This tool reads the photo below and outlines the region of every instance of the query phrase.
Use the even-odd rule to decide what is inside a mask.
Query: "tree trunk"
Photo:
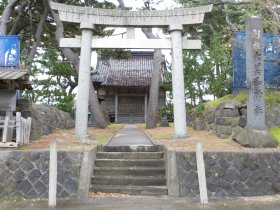
[[[105,119],[105,117],[100,106],[97,95],[93,86],[92,82],[90,82],[89,93],[89,103],[90,109],[93,113],[94,120],[96,124],[96,127],[101,128],[105,128],[107,127],[107,123]],[[61,48],[61,50],[63,54],[67,59],[74,67],[78,72],[79,70],[79,56],[70,49],[65,48]],[[56,38],[59,43],[60,38],[64,38],[64,28],[63,24],[60,20],[59,16],[52,10],[51,10],[53,18],[54,18],[57,28],[56,26]]]
[[[197,80],[198,94],[199,99],[199,103],[203,103],[203,95],[202,91],[201,84],[200,80]]]
[[[156,49],[158,50],[154,50],[153,65],[153,71],[151,84],[150,88],[150,92],[148,105],[146,127],[148,129],[156,128],[157,126],[157,113],[158,103],[159,91],[159,87],[161,76],[162,62],[164,62],[164,57],[162,54],[161,50]],[[157,38],[154,34],[153,34],[151,29],[143,28],[142,27],[142,32],[145,34],[148,39]]]
[[[161,50],[155,50],[154,54],[153,63],[153,71],[152,78],[149,95],[148,110],[146,124],[146,128],[149,129],[157,127],[157,110],[158,106],[159,90],[159,86],[161,74],[162,62],[163,61],[162,56]]]
[[[40,21],[38,25],[34,39],[34,41],[30,52],[28,58],[27,62],[27,66],[26,68],[30,70],[32,61],[33,61],[37,50],[38,46],[40,46],[41,39],[43,32],[44,28],[43,27],[45,23],[47,16],[49,12],[49,8],[47,2],[48,4],[47,0],[44,0],[44,4],[45,8],[44,7],[44,12]]]
[[[96,127],[101,128],[106,128],[108,123],[107,122],[105,118],[102,110],[98,101],[98,98],[94,88],[92,84],[92,81],[90,81],[89,96],[90,96],[89,99],[90,108],[92,112],[94,122]],[[95,102],[97,101],[98,103]]]
[[[5,8],[0,19],[0,35],[6,35],[7,33],[7,24],[10,18],[12,12],[14,8],[20,1],[21,0],[10,0],[6,7]]]

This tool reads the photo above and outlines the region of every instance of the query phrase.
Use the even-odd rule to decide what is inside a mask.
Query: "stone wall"
[[[44,135],[47,135],[53,132],[55,128],[65,129],[69,129],[74,127],[74,121],[70,116],[70,114],[62,111],[52,106],[44,104],[32,104],[30,100],[24,99],[19,99],[21,100],[17,100],[17,111],[21,112],[23,117],[27,118],[28,117],[32,117],[31,134],[30,138],[31,140],[35,140],[39,138]]]
[[[211,197],[240,196],[250,196],[271,195],[280,193],[280,151],[275,152],[205,152],[204,155],[208,194]],[[179,190],[179,195],[181,196],[194,197],[199,198],[199,190],[197,172],[195,152],[176,152],[176,162]]]
[[[49,151],[1,151],[0,156],[0,197],[7,196],[19,196],[25,198],[48,198],[49,160]],[[58,177],[57,194],[59,198],[67,198],[76,197],[79,183],[81,163],[83,156],[83,152],[72,152],[58,151]]]
[[[240,130],[240,128],[246,128],[247,122],[247,108],[246,104],[235,103],[233,102],[231,103],[225,103],[221,104],[216,107],[210,108],[205,111],[202,116],[198,116],[193,112],[189,114],[188,121],[188,125],[193,127],[196,130],[203,130],[207,129],[216,133],[217,137],[222,138],[227,138],[231,137],[235,130]],[[272,104],[267,104],[266,107],[265,118],[265,122],[268,129],[273,127],[280,126],[280,103],[274,103]]]

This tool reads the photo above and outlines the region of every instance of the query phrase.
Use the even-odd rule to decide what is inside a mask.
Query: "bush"
[[[205,105],[202,103],[200,103],[195,109],[195,111],[198,116],[202,116],[205,110]]]

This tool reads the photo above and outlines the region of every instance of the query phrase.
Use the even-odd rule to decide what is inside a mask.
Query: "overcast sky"
[[[178,8],[178,4],[176,3],[172,0],[163,0],[160,4],[156,6],[156,9],[160,10],[167,9],[171,9],[177,6]],[[135,11],[138,8],[140,8],[144,6],[144,0],[124,0],[124,3],[126,7],[132,7]],[[116,0],[109,0],[112,2],[117,5],[118,5],[118,1]]]

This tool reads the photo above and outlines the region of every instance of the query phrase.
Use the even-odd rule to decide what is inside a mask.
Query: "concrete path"
[[[143,132],[136,126],[138,125],[131,124],[127,124],[118,132],[108,144],[108,146],[132,146],[141,145],[152,146],[153,144]]]
[[[0,202],[0,210],[53,210],[57,209],[62,210],[265,210],[280,210],[280,195],[271,196],[244,198],[246,197],[226,199],[210,199],[210,203],[204,206],[200,205],[198,200],[191,200],[186,198],[168,197],[167,196],[161,197],[132,197],[98,198],[92,198],[85,200],[66,200],[58,202],[58,208],[47,208],[47,201],[34,200],[13,202]]]

